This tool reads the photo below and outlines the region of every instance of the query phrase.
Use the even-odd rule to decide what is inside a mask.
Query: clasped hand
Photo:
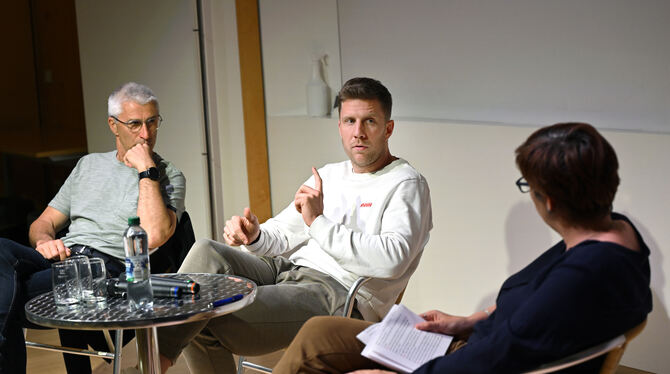
[[[147,143],[138,143],[127,151],[124,156],[123,161],[127,167],[135,168],[139,172],[145,171],[151,167],[155,167],[155,163],[152,158],[152,153],[151,149]]]
[[[310,226],[317,217],[323,213],[323,199],[322,180],[316,169],[312,166],[312,172],[314,176],[315,184],[314,188],[302,184],[295,195],[294,204],[297,211],[301,214],[306,225]]]

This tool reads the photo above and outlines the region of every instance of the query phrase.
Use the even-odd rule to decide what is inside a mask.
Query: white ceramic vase
[[[329,89],[322,77],[321,72],[322,56],[314,57],[312,61],[312,76],[306,87],[307,105],[307,114],[311,117],[323,117],[328,115],[330,107],[329,93]]]

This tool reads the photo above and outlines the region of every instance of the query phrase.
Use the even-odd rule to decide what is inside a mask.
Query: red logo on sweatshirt
[[[361,203],[360,207],[371,207],[372,205],[372,203],[370,202],[368,203]]]

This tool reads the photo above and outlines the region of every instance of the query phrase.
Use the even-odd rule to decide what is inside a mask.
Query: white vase
[[[312,76],[306,88],[307,104],[307,114],[311,117],[319,117],[328,116],[330,107],[329,93],[329,89],[322,77],[321,70],[322,57],[314,57],[312,61]]]

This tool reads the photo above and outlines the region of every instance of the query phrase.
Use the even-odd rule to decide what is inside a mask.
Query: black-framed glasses
[[[116,121],[124,125],[128,128],[130,132],[134,133],[138,133],[140,131],[143,124],[147,126],[147,129],[151,132],[156,132],[163,120],[161,116],[157,115],[149,118],[143,121],[136,119],[130,120],[126,122],[119,119],[115,116],[109,116]]]
[[[521,193],[527,193],[530,191],[530,187],[528,183],[523,176],[518,179],[517,179],[515,183],[516,185],[519,189]]]

